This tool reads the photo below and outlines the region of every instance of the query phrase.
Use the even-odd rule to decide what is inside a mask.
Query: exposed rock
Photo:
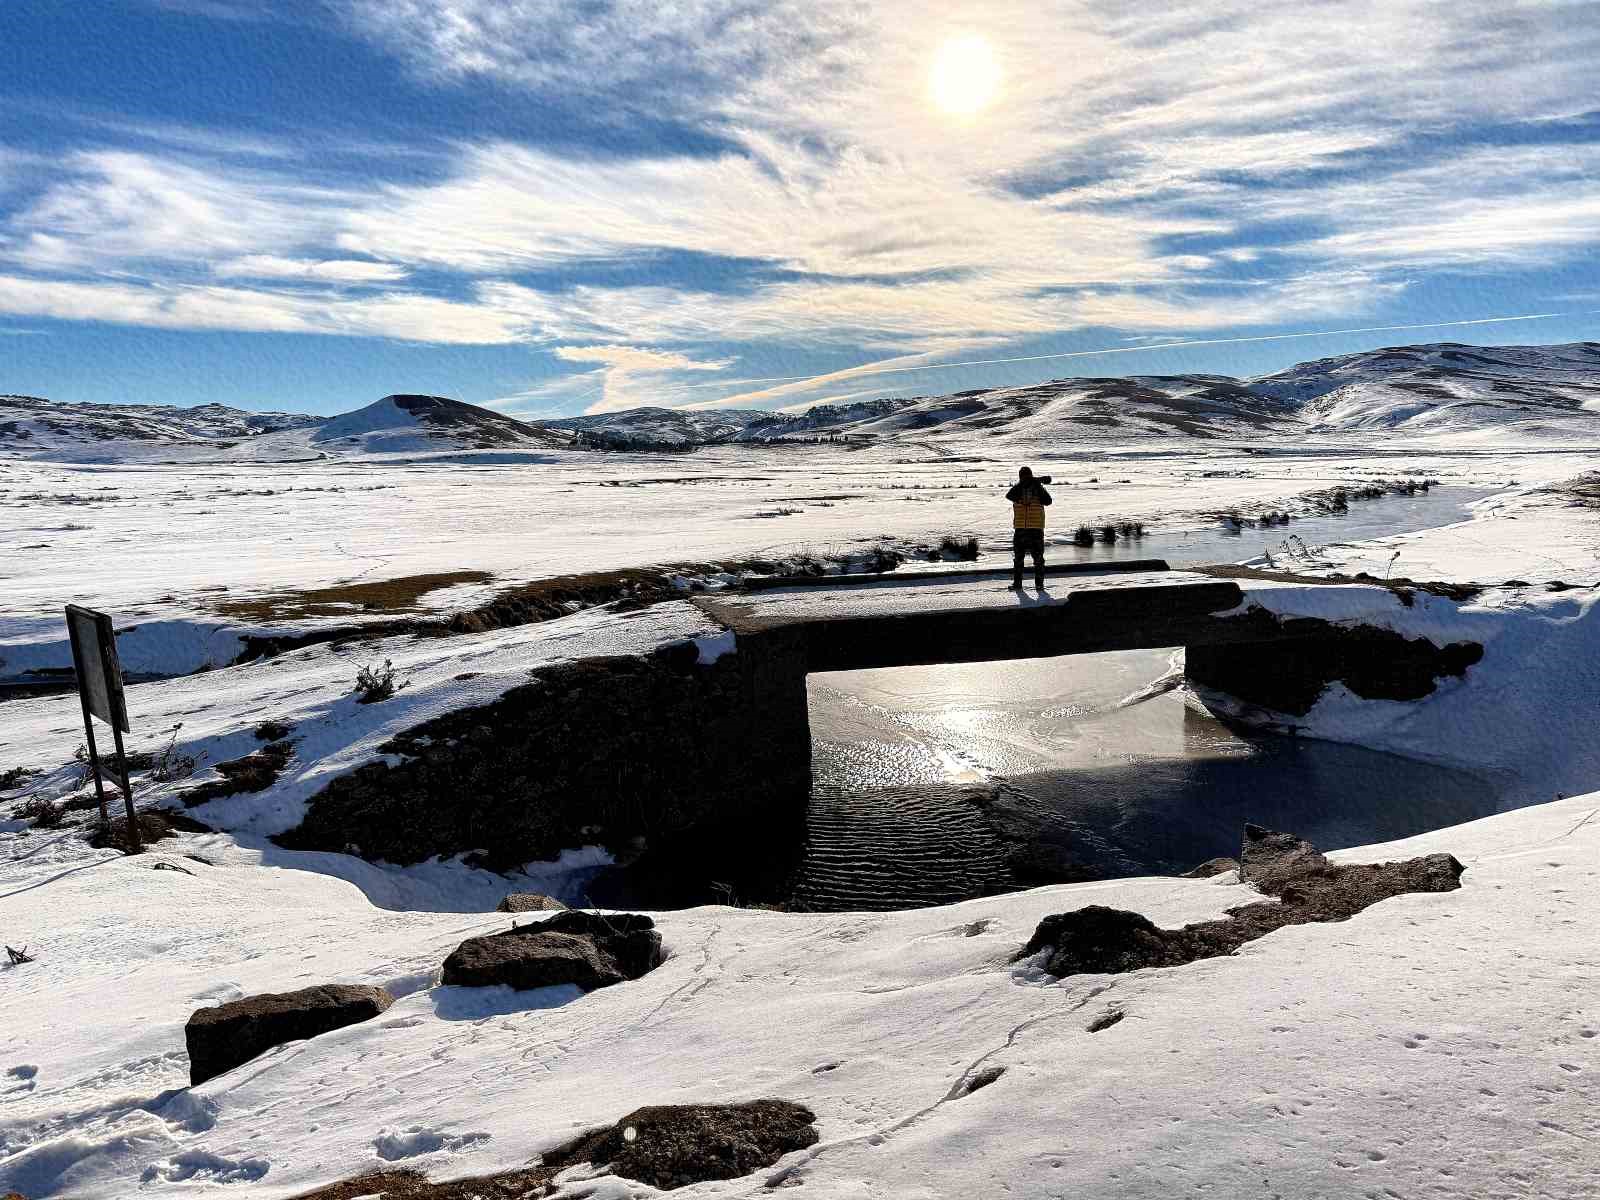
[[[1043,968],[1052,975],[1117,973],[1149,967],[1167,967],[1234,953],[1239,947],[1286,925],[1346,920],[1376,902],[1407,893],[1456,890],[1464,868],[1452,855],[1438,854],[1392,863],[1335,865],[1303,839],[1248,824],[1241,853],[1241,876],[1278,902],[1258,902],[1229,909],[1226,918],[1192,924],[1177,930],[1161,929],[1140,914],[1096,905],[1044,918],[1017,958],[1048,951]]]
[[[455,1200],[529,1200],[546,1194],[552,1173],[543,1167],[517,1169],[492,1175],[432,1182],[419,1172],[412,1170],[384,1171],[347,1179],[298,1195],[294,1200]]]
[[[1055,976],[1089,973],[1100,974],[1119,973],[1150,966],[1173,966],[1194,960],[1182,931],[1161,930],[1141,914],[1099,905],[1092,905],[1070,912],[1045,916],[1022,952],[1023,957],[1050,949],[1043,969]]]
[[[1321,871],[1329,866],[1328,860],[1309,843],[1290,834],[1270,831],[1253,824],[1246,824],[1239,863],[1241,881],[1256,883],[1267,894],[1278,894],[1278,884],[1308,871]]]
[[[1206,861],[1179,876],[1181,878],[1206,879],[1232,871],[1240,869],[1240,864],[1237,860],[1226,857],[1216,857]]]
[[[615,1175],[667,1190],[698,1182],[737,1178],[771,1165],[787,1153],[809,1147],[819,1140],[814,1113],[801,1105],[781,1100],[766,1099],[731,1105],[681,1105],[641,1107],[612,1126],[587,1135],[544,1157],[544,1167],[558,1169],[584,1162],[607,1167]]]
[[[742,637],[739,652],[706,666],[674,655],[587,659],[540,667],[530,680],[490,704],[454,711],[404,731],[379,747],[387,759],[369,763],[335,779],[309,801],[303,824],[275,839],[290,849],[346,851],[353,843],[365,857],[404,864],[486,848],[483,866],[506,871],[535,858],[553,858],[564,848],[597,843],[624,854],[640,836],[652,843],[698,830],[752,824],[751,841],[770,840],[777,826],[802,824],[810,783],[810,744],[803,671],[776,652],[757,657]]]
[[[1279,618],[1257,608],[1229,621],[1259,633],[1261,640],[1224,645],[1194,645],[1185,652],[1185,676],[1193,682],[1266,709],[1297,716],[1308,714],[1329,684],[1340,682],[1361,699],[1419,700],[1433,693],[1439,678],[1461,676],[1484,655],[1478,643],[1459,642],[1440,647],[1425,638],[1409,638],[1389,630],[1368,626],[1346,628],[1315,618]]]
[[[380,1015],[392,1004],[392,997],[382,988],[352,985],[322,985],[287,993],[258,995],[193,1012],[185,1028],[192,1086],[225,1072],[280,1044],[309,1038]]]
[[[568,909],[566,905],[550,896],[540,893],[525,892],[507,894],[500,902],[495,911],[503,913],[515,913],[561,911]]]
[[[649,917],[633,914],[603,915],[569,909],[541,922],[464,940],[444,963],[442,981],[448,985],[471,986],[506,985],[518,990],[572,983],[588,991],[638,978],[662,962],[661,939]]]

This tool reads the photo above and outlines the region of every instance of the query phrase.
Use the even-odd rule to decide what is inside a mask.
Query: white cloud
[[[409,272],[406,268],[395,264],[355,260],[324,260],[287,258],[271,255],[250,255],[217,263],[212,270],[220,278],[283,279],[352,284],[368,284],[398,282],[406,278]]]
[[[36,270],[110,269],[132,263],[163,262],[190,266],[199,261],[326,244],[355,197],[348,193],[308,186],[283,176],[224,168],[207,169],[183,160],[119,151],[92,151],[70,156],[60,177],[9,222],[0,256]]]
[[[731,359],[713,361],[697,360],[677,351],[665,351],[629,345],[595,345],[591,346],[556,346],[552,352],[564,361],[604,364],[612,368],[637,371],[720,371],[732,364]]]
[[[917,363],[1092,326],[1141,337],[1373,314],[1422,273],[1528,267],[1591,252],[1600,235],[1599,152],[1580,144],[1460,148],[1451,138],[1496,122],[1536,122],[1600,108],[1600,28],[1579,4],[1348,0],[1309,6],[1190,0],[1131,9],[1108,0],[996,0],[984,6],[925,0],[678,0],[355,0],[350,22],[438,86],[473,87],[484,77],[602,121],[684,127],[727,146],[720,154],[620,153],[592,157],[500,141],[456,147],[444,169],[419,182],[320,187],[288,158],[237,166],[247,141],[218,130],[122,131],[161,139],[171,152],[90,151],[20,172],[0,156],[0,182],[40,178],[33,200],[0,221],[0,257],[18,270],[0,310],[192,328],[275,328],[438,341],[536,341],[581,372],[505,402],[690,403],[731,360],[696,357],[698,347],[774,344]],[[1004,78],[996,104],[955,122],[927,102],[927,67],[947,37],[978,33],[992,44]],[[732,290],[710,290],[681,267],[652,286],[582,284],[546,293],[515,276],[593,263],[693,262],[696,255],[756,264]],[[853,376],[837,372],[748,392],[727,402],[777,399]],[[425,294],[432,272],[446,272],[468,301]],[[172,0],[241,11],[237,0]],[[1256,231],[1299,229],[1291,245]]]
[[[521,316],[481,304],[470,304],[402,293],[356,298],[209,286],[136,284],[104,281],[87,282],[0,275],[0,313],[74,321],[91,321],[158,328],[302,333],[391,338],[432,343],[497,344],[524,341],[529,332]]]
[[[586,411],[595,412],[614,411],[650,404],[664,404],[663,390],[671,391],[671,381],[662,378],[681,372],[716,372],[730,366],[734,359],[698,360],[676,351],[665,351],[630,345],[594,345],[590,346],[558,346],[552,350],[556,357],[570,362],[603,364],[603,369],[585,374],[585,379],[598,378],[599,395]]]

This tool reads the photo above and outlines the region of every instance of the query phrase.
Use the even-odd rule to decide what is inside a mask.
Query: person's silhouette
[[[1050,480],[1036,478],[1028,466],[1019,468],[1018,481],[1006,494],[1006,499],[1013,504],[1013,540],[1014,570],[1011,590],[1022,590],[1022,575],[1025,556],[1031,555],[1034,565],[1036,590],[1044,591],[1044,546],[1045,510],[1053,501],[1043,484]]]

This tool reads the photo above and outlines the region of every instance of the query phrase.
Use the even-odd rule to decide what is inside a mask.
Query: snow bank
[[[264,660],[190,676],[133,685],[128,689],[129,751],[162,750],[178,725],[174,753],[196,758],[201,768],[193,778],[141,786],[140,800],[157,803],[206,778],[210,766],[247,755],[261,746],[252,730],[268,719],[291,726],[295,754],[275,785],[267,791],[223,797],[198,807],[196,815],[212,826],[263,838],[300,824],[307,800],[334,778],[381,756],[377,748],[401,731],[452,711],[487,704],[528,679],[531,670],[574,658],[647,654],[666,642],[701,640],[701,657],[722,651],[722,630],[689,603],[678,600],[627,614],[595,609],[557,620],[477,634],[432,638],[396,637],[350,646],[314,645]],[[7,703],[0,732],[0,764],[49,770],[41,786],[58,790],[70,787],[72,753],[83,737],[78,698],[74,693]],[[353,689],[357,671],[364,666],[379,667],[387,660],[392,664],[398,689],[392,698],[376,703],[361,703]]]
[[[38,961],[1,971],[0,1184],[36,1199],[178,1194],[275,1200],[394,1160],[441,1177],[504,1169],[642,1104],[784,1096],[814,1109],[823,1140],[777,1167],[811,1197],[1283,1195],[1580,1196],[1591,1185],[1600,1119],[1600,948],[1588,933],[1600,919],[1600,794],[1509,813],[1394,844],[1340,852],[1339,861],[1373,861],[1447,850],[1468,865],[1461,891],[1386,900],[1342,924],[1287,927],[1230,956],[1174,969],[1053,980],[1007,960],[1044,915],[1093,903],[1133,909],[1168,927],[1214,916],[1254,895],[1236,882],[1149,878],[1056,887],[906,913],[810,915],[709,907],[659,916],[669,960],[642,980],[583,996],[446,988],[433,983],[441,960],[464,937],[506,926],[506,916],[380,911],[346,881],[284,867],[219,835],[185,842],[213,865],[178,858],[169,843],[138,859],[76,849],[72,860],[27,852],[0,864],[6,940],[28,942]],[[401,994],[382,1018],[278,1049],[197,1088],[189,1088],[181,1025],[199,1005],[326,982],[382,984]],[[694,1197],[764,1196],[774,1172],[692,1188]],[[993,1067],[1003,1074],[966,1095],[962,1081]],[[149,869],[164,857],[193,874]],[[1126,1019],[1091,1033],[1109,1010]]]
[[[1467,640],[1484,646],[1484,657],[1460,679],[1440,679],[1434,694],[1414,703],[1363,699],[1334,683],[1305,718],[1268,714],[1267,719],[1297,726],[1301,734],[1352,743],[1495,775],[1508,807],[1590,789],[1600,783],[1600,740],[1595,737],[1600,691],[1600,590],[1494,589],[1467,603],[1418,592],[1408,608],[1389,590],[1368,586],[1312,586],[1250,582],[1240,611],[1257,607],[1281,617],[1314,617],[1336,623],[1374,625],[1440,645]],[[1232,709],[1226,699],[1207,693],[1208,706]],[[1261,717],[1238,709],[1234,714],[1250,721]]]

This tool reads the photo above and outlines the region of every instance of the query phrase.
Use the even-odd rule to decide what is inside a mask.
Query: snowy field
[[[286,721],[299,740],[288,770],[266,791],[210,801],[193,814],[222,832],[182,835],[133,858],[87,847],[81,828],[42,829],[16,811],[23,797],[81,798],[79,701],[71,694],[0,700],[0,772],[25,770],[0,790],[0,939],[36,960],[0,969],[0,1187],[31,1199],[175,1194],[279,1198],[369,1170],[411,1165],[441,1179],[507,1168],[643,1104],[784,1097],[816,1111],[822,1142],[751,1178],[684,1189],[689,1196],[755,1196],[777,1181],[822,1197],[1087,1196],[1595,1196],[1600,1123],[1600,750],[1600,508],[1562,487],[1600,462],[1600,439],[1445,425],[1387,408],[1382,434],[1333,393],[1306,401],[1339,429],[1290,437],[1086,439],[906,432],[875,445],[721,445],[682,455],[587,453],[549,445],[427,452],[366,417],[335,428],[351,452],[295,461],[98,454],[0,457],[0,683],[69,664],[60,605],[86,603],[115,615],[124,669],[160,678],[130,686],[131,749],[196,757],[192,779],[136,783],[142,802],[156,806],[256,747],[260,721]],[[1052,556],[1068,559],[1074,526],[1139,520],[1158,538],[1211,545],[1228,513],[1243,520],[1216,558],[1276,572],[1246,587],[1246,606],[1484,645],[1485,660],[1418,703],[1361,702],[1335,685],[1301,723],[1306,733],[1515,780],[1506,813],[1336,858],[1354,863],[1447,850],[1468,866],[1460,892],[1392,898],[1343,924],[1285,928],[1227,958],[1172,969],[1054,980],[1011,958],[1043,915],[1093,903],[1133,909],[1168,927],[1215,916],[1253,895],[1238,879],[1130,879],[1047,888],[915,912],[819,915],[705,907],[660,916],[669,961],[645,978],[589,995],[441,987],[436,970],[460,939],[506,925],[489,911],[509,889],[573,896],[606,853],[586,846],[507,878],[447,860],[403,869],[343,854],[287,852],[266,839],[298,822],[307,797],[421,720],[495,699],[543,664],[693,640],[704,662],[737,647],[694,607],[674,599],[634,613],[598,606],[532,624],[426,639],[403,635],[236,662],[247,638],[470,610],[514,586],[585,572],[663,566],[713,590],[735,581],[738,560],[845,562],[878,546],[929,547],[946,535],[978,538],[981,565],[1009,564],[1006,488],[1021,460],[1053,476]],[[330,982],[381,983],[399,998],[380,1019],[280,1049],[190,1089],[182,1023],[206,1003]],[[1403,478],[1437,480],[1456,497],[1352,501],[1349,540],[1320,508],[1329,490]],[[315,590],[473,573],[385,609],[305,596]],[[1455,596],[1307,585],[1296,577],[1359,573],[1488,586]],[[355,703],[355,669],[387,659],[408,686],[378,706]],[[566,1182],[563,1197],[646,1196],[650,1189],[607,1178]],[[991,1065],[1006,1073],[968,1096],[961,1081]],[[1087,1027],[1113,1009],[1127,1019],[1094,1034]]]
[[[352,603],[320,616],[261,620],[249,602],[313,589],[459,571],[488,572],[492,580],[439,588],[417,601],[425,612],[467,607],[515,584],[569,574],[654,565],[698,565],[745,557],[842,557],[885,542],[928,545],[945,535],[976,536],[989,562],[1008,560],[1009,513],[1001,497],[1016,471],[1011,459],[960,461],[899,446],[877,450],[713,448],[687,456],[553,454],[540,461],[486,462],[471,453],[418,464],[380,457],[350,463],[204,466],[64,465],[0,460],[0,678],[37,667],[70,665],[59,613],[67,600],[105,609],[139,635],[120,640],[125,670],[155,672],[224,664],[239,653],[239,636],[271,624],[300,628],[373,619]],[[1177,446],[1057,453],[1027,460],[1056,478],[1050,537],[1067,544],[1076,525],[1137,519],[1159,534],[1217,530],[1223,512],[1310,511],[1307,493],[1410,475],[1494,492],[1473,521],[1451,532],[1351,547],[1332,545],[1317,559],[1329,568],[1383,572],[1395,547],[1402,551],[1391,573],[1418,578],[1591,582],[1600,577],[1600,531],[1536,488],[1590,470],[1595,457],[1584,449],[1446,451],[1422,447],[1379,454],[1357,447],[1306,448],[1280,454],[1186,442]],[[1221,562],[1277,549],[1292,527],[1245,531]],[[1490,521],[1519,521],[1496,532]]]
[[[1043,915],[1093,903],[1134,909],[1167,926],[1214,917],[1253,894],[1228,874],[1211,880],[1135,879],[1067,886],[899,914],[798,915],[711,907],[662,915],[667,964],[640,980],[587,995],[438,987],[436,968],[461,938],[507,925],[498,915],[386,911],[301,856],[242,848],[221,834],[184,840],[209,866],[161,849],[136,859],[45,844],[0,866],[6,930],[33,930],[38,961],[0,972],[4,1011],[0,1183],[31,1197],[173,1194],[275,1198],[366,1170],[410,1164],[440,1178],[506,1168],[642,1104],[788,1097],[817,1112],[822,1142],[751,1178],[684,1189],[684,1196],[761,1196],[778,1170],[816,1197],[1237,1196],[1579,1197],[1593,1195],[1600,1124],[1600,945],[1600,793],[1334,857],[1374,862],[1445,850],[1468,866],[1459,892],[1393,898],[1342,924],[1285,928],[1231,957],[1119,976],[1048,977],[1010,959]],[[197,1005],[331,981],[383,984],[402,997],[379,1019],[281,1049],[190,1089],[181,1026]],[[566,1197],[646,1196],[649,1189],[612,1180],[567,1186]],[[962,1081],[986,1066],[1006,1069],[994,1085],[953,1100]],[[1096,1034],[1088,1026],[1111,1010],[1126,1019]],[[149,869],[164,859],[193,873]]]

